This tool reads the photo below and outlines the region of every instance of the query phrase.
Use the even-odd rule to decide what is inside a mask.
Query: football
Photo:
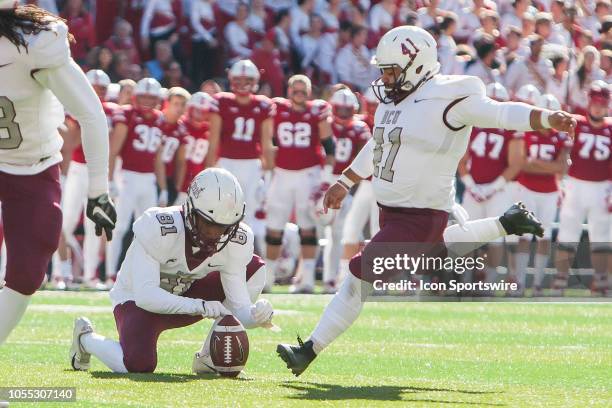
[[[215,368],[220,375],[228,377],[236,377],[243,370],[248,358],[249,352],[249,340],[245,329],[239,321],[232,315],[227,315],[216,321],[213,327],[213,331],[210,343],[210,355]]]

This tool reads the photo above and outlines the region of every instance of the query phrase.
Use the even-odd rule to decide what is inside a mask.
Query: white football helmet
[[[106,98],[107,101],[116,101],[118,98],[120,90],[120,85],[117,83],[110,83],[107,89]]]
[[[334,107],[346,107],[354,109],[356,112],[359,108],[359,102],[356,96],[349,88],[343,88],[336,91],[330,98],[329,103]]]
[[[490,98],[500,102],[505,102],[509,100],[509,96],[508,92],[504,86],[501,83],[495,82],[487,85],[486,88],[486,95]]]
[[[95,69],[97,70],[91,70],[86,73],[86,76],[89,82],[93,86],[99,86],[107,88],[111,82],[109,77],[104,71]]]
[[[152,78],[143,78],[137,82],[136,86],[134,90],[134,95],[146,95],[155,96],[161,99],[162,95],[162,87],[160,83],[156,79]]]
[[[185,229],[190,236],[194,245],[196,245],[209,256],[216,252],[221,251],[237,233],[240,223],[244,216],[246,206],[243,191],[236,177],[227,170],[219,168],[209,168],[195,175],[188,188],[186,201],[183,206],[185,222]],[[225,227],[225,232],[216,239],[211,239],[210,234],[206,234],[206,229],[211,226]]]
[[[413,92],[423,83],[439,72],[440,67],[437,56],[437,44],[434,38],[424,29],[414,26],[399,26],[385,33],[379,42],[372,62],[380,69],[399,67],[401,72],[394,83],[385,85],[380,78],[372,84],[376,96],[382,103],[388,103]]]
[[[257,92],[260,76],[259,68],[249,59],[244,60],[240,60],[234,63],[229,70],[228,75],[231,90],[238,94],[248,94]],[[246,80],[245,84],[241,83]]]
[[[187,104],[188,108],[194,108],[210,112],[210,111],[217,112],[218,110],[218,104],[216,100],[211,96],[207,93],[203,92],[197,92],[192,95]]]
[[[557,98],[553,95],[549,94],[541,94],[536,100],[535,106],[539,108],[547,109],[549,110],[556,111],[561,109],[561,105]]]
[[[539,90],[535,86],[531,84],[526,84],[519,88],[515,95],[515,99],[520,102],[523,102],[531,105],[535,105],[538,98],[541,94]]]

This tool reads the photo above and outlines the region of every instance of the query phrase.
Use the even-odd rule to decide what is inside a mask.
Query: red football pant
[[[129,372],[154,372],[157,362],[157,342],[160,334],[166,330],[189,326],[201,320],[202,316],[167,314],[158,314],[150,312],[138,307],[132,300],[114,307],[114,314],[119,335],[119,341],[124,354],[124,365]],[[222,286],[219,272],[212,272],[202,279],[195,282],[183,296],[211,301],[225,301],[225,294]],[[246,269],[246,277],[247,281],[264,265],[263,261],[255,254]]]
[[[0,201],[2,205],[2,221],[7,251],[7,258],[5,282],[6,286],[24,295],[32,295],[40,286],[45,276],[48,265],[53,254],[57,249],[61,232],[62,216],[60,203],[61,199],[61,189],[59,181],[60,168],[57,164],[38,174],[19,176],[0,172]]]

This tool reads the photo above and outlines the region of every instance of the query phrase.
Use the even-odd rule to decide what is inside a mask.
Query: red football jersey
[[[121,107],[115,103],[111,102],[102,102],[103,109],[107,119],[109,131],[109,134],[112,127],[112,118],[115,111]],[[73,161],[84,164],[86,163],[84,154],[82,144],[78,144],[80,145],[73,151],[72,160]],[[66,116],[67,118],[76,122],[75,118],[68,114]]]
[[[178,149],[187,133],[185,125],[181,119],[175,123],[169,123],[164,119],[161,125],[160,129],[162,133],[163,146],[162,147],[162,158],[165,164],[166,170],[166,176],[170,177],[174,174],[175,160],[175,156]]]
[[[582,180],[591,181],[601,181],[612,179],[612,157],[611,153],[612,143],[612,122],[608,120],[602,128],[597,129],[592,126],[585,117],[579,117],[575,134],[575,138],[571,152],[570,151],[571,164],[567,173],[571,176]]]
[[[350,164],[361,148],[368,140],[371,136],[370,130],[366,123],[357,119],[351,121],[348,125],[344,126],[336,122],[331,125],[336,142],[335,157],[335,163],[333,173],[337,175],[341,174]]]
[[[323,154],[320,142],[319,127],[320,122],[329,118],[331,113],[330,105],[322,100],[308,101],[304,111],[297,111],[292,109],[290,100],[282,98],[274,98],[273,101],[276,105],[276,113],[274,127],[274,135],[275,143],[278,148],[276,159],[276,166],[283,169],[292,170],[299,170],[322,164]]]
[[[554,132],[548,135],[535,131],[524,132],[525,147],[528,158],[550,161],[556,160],[564,148],[570,147],[569,140],[566,134]],[[541,174],[521,172],[518,177],[518,182],[530,190],[537,192],[547,193],[557,191],[558,188],[555,174]]]
[[[186,176],[181,191],[186,192],[189,184],[195,176],[205,168],[205,158],[207,154],[209,145],[208,136],[209,129],[208,124],[204,122],[202,127],[198,127],[189,121],[185,120],[185,125],[187,129],[187,135],[183,138],[183,142],[186,146],[186,163],[187,167]]]
[[[115,111],[113,118],[113,124],[122,123],[128,125],[128,135],[122,147],[120,154],[123,160],[122,169],[143,173],[153,173],[155,166],[155,158],[158,150],[162,142],[162,135],[161,128],[163,120],[161,112],[155,109],[145,113],[137,108],[127,105]]]
[[[470,175],[477,184],[483,184],[492,182],[503,173],[508,166],[508,148],[509,144],[512,140],[521,138],[523,134],[515,132],[501,129],[481,128],[474,127],[471,134],[468,149],[470,160]]]
[[[251,100],[249,104],[245,105],[239,105],[233,93],[221,92],[214,95],[218,102],[218,107],[222,122],[221,128],[220,147],[220,157],[235,159],[252,159],[259,158],[261,153],[261,126],[263,121],[269,118],[273,118],[275,114],[275,106],[270,99],[262,95],[251,95]]]

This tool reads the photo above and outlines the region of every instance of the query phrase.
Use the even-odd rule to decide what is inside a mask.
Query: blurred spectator
[[[259,46],[254,49],[252,60],[255,65],[262,71],[260,80],[269,84],[272,96],[280,96],[284,95],[284,88],[285,78],[280,59],[280,53],[276,48],[274,42],[266,36],[261,42]]]
[[[114,57],[110,72],[108,74],[112,82],[117,82],[122,79],[130,78],[130,66],[132,65],[128,56],[124,53],[116,53]]]
[[[294,4],[294,0],[265,0],[265,4],[267,8],[271,10],[275,14],[281,11],[288,11]]]
[[[339,81],[347,85],[355,91],[364,91],[377,76],[377,72],[370,63],[372,55],[365,45],[367,37],[367,29],[362,26],[358,26],[351,29],[351,41],[338,52],[336,60],[336,70]]]
[[[492,36],[484,35],[475,45],[477,57],[476,59],[467,63],[465,73],[467,75],[471,75],[479,77],[485,84],[485,85],[496,82],[501,82],[499,70],[499,63],[495,61],[496,53],[494,39]]]
[[[352,25],[349,21],[342,21],[339,27],[339,31],[335,33],[325,33],[322,37],[319,43],[319,49],[313,62],[317,68],[319,76],[318,78],[313,78],[313,82],[317,85],[335,83],[337,79],[336,69],[334,64],[338,51],[350,41]]]
[[[163,77],[165,71],[173,60],[172,50],[169,42],[162,40],[156,42],[155,47],[154,59],[149,61],[145,63],[146,76],[154,78],[160,82]]]
[[[611,14],[612,8],[610,0],[597,0],[593,12],[588,15],[581,21],[581,25],[587,30],[593,33],[595,42],[599,40],[600,35],[599,31],[605,18]]]
[[[587,109],[588,101],[588,93],[592,82],[596,80],[604,80],[605,74],[600,67],[600,53],[594,46],[586,46],[579,58],[578,63],[578,67],[569,80],[569,97],[570,99],[569,104],[574,112],[581,114],[585,114]]]
[[[437,25],[437,18],[444,15],[444,11],[438,8],[440,1],[438,0],[429,0],[427,7],[422,7],[417,10],[418,16],[418,22],[420,27],[427,29],[433,26]]]
[[[327,3],[318,13],[322,18],[324,22],[326,32],[336,32],[339,30],[340,22],[340,18],[342,11],[342,0],[327,0]]]
[[[109,48],[102,46],[91,48],[91,51],[87,54],[86,65],[90,69],[98,69],[103,71],[108,74],[112,69],[114,58],[113,52]]]
[[[103,45],[108,48],[113,52],[123,52],[127,54],[131,63],[138,64],[140,63],[140,57],[133,38],[132,25],[124,19],[119,19],[115,22],[113,33]]]
[[[552,0],[550,4],[550,8],[549,10],[552,16],[553,21],[554,25],[562,23],[565,17],[564,12],[564,8],[565,0]]]
[[[535,18],[532,14],[528,13],[524,13],[522,19],[522,30],[521,30],[523,39],[524,38],[526,38],[535,33]]]
[[[379,39],[383,34],[394,26],[394,17],[398,9],[397,4],[395,0],[383,0],[371,8],[369,14],[369,27],[372,33]]]
[[[59,15],[57,5],[55,0],[21,0],[21,4],[32,4],[44,9],[52,13],[52,14]]]
[[[456,14],[452,12],[445,16],[440,24],[440,36],[438,40],[438,58],[441,65],[441,73],[446,75],[455,72],[455,67],[457,46],[453,37],[457,27],[457,18]]]
[[[530,54],[528,58],[522,58],[512,63],[509,67],[507,71],[505,80],[508,91],[512,96],[522,86],[526,84],[531,84],[537,87],[541,93],[545,90],[547,80],[552,74],[552,65],[549,60],[541,57],[541,53],[543,45],[543,40],[541,36],[535,34],[530,37]]]
[[[252,41],[257,42],[261,40],[265,34],[267,29],[271,26],[272,18],[265,8],[265,4],[264,0],[251,0],[250,5],[250,12],[247,21],[247,25],[251,31],[253,37]]]
[[[274,20],[274,26],[267,32],[267,36],[276,46],[279,51],[280,55],[279,55],[284,72],[287,73],[290,65],[291,51],[291,43],[289,35],[289,32],[291,24],[291,18],[288,10],[284,9],[277,13]]]
[[[141,46],[144,50],[148,50],[151,54],[155,49],[155,45],[158,40],[169,40],[172,45],[178,40],[178,36],[174,35],[183,24],[182,0],[148,0],[145,6],[140,28]]]
[[[472,7],[466,7],[459,12],[459,25],[457,29],[457,37],[463,39],[467,39],[472,36],[476,30],[480,29],[482,25],[481,22],[483,18],[482,13],[489,11],[496,14],[494,10],[490,10],[484,7],[485,0],[473,0]]]
[[[542,12],[536,15],[535,20],[535,33],[541,36],[545,43],[550,43],[554,44],[565,45],[563,37],[557,31],[553,29],[552,15],[550,13]]]
[[[128,79],[123,80],[119,81],[120,89],[117,103],[120,105],[127,105],[132,103],[132,98],[134,90],[136,83],[134,80]]]
[[[83,0],[67,0],[61,12],[61,17],[67,20],[67,24],[75,39],[70,45],[72,56],[75,61],[80,64],[84,63],[89,50],[96,45],[96,39],[94,23],[92,16],[86,9]]]
[[[551,60],[554,72],[552,76],[548,78],[545,92],[556,97],[559,102],[565,107],[567,107],[568,82],[569,74],[567,71],[568,65],[568,55],[558,55],[552,57]]]
[[[600,49],[612,49],[612,16],[607,16],[602,23],[602,26],[599,32],[601,34],[598,42]]]
[[[506,46],[502,48],[499,52],[502,55],[507,69],[511,66],[513,62],[521,58],[525,58],[529,55],[530,51],[529,47],[525,43],[526,40],[521,38],[521,30],[517,27],[509,27],[506,37]]]
[[[469,37],[469,41],[468,42],[471,46],[486,34],[493,37],[496,46],[501,47],[505,45],[505,41],[502,37],[498,29],[499,21],[499,15],[495,11],[483,9],[480,14],[480,27],[473,31]]]
[[[179,87],[187,89],[191,89],[191,83],[187,77],[185,76],[179,63],[173,60],[169,65],[165,72],[164,76],[161,81],[162,86],[169,89],[175,87]]]
[[[212,80],[206,80],[201,84],[200,89],[201,92],[204,92],[212,96],[213,95],[222,91],[221,87],[216,81]]]
[[[290,13],[291,18],[290,35],[293,46],[301,56],[302,52],[301,36],[309,30],[310,26],[310,15],[314,7],[314,0],[297,0],[297,5],[291,8]]]
[[[218,37],[215,24],[215,17],[213,7],[214,0],[192,0],[191,7],[190,21],[193,33],[192,40],[192,80],[197,84],[213,76],[215,71],[215,66],[220,56]]]
[[[243,59],[247,59],[251,57],[252,53],[249,34],[249,29],[247,25],[247,20],[249,13],[248,5],[244,3],[240,3],[237,8],[235,20],[230,22],[225,26],[224,35],[226,41],[228,45],[229,53],[230,58],[228,62],[230,65],[239,60]]]
[[[143,78],[143,72],[142,67],[138,64],[131,64],[128,69],[127,78],[136,81],[136,82]]]
[[[501,29],[504,30],[511,26],[515,26],[523,29],[523,19],[525,14],[529,10],[530,4],[530,0],[513,0],[512,4],[512,8],[510,12],[506,13],[502,16],[501,23]]]
[[[601,60],[600,62],[601,68],[604,73],[604,79],[608,84],[612,83],[612,50],[605,49],[601,51]]]
[[[324,25],[323,19],[318,14],[313,14],[310,19],[310,28],[308,32],[301,36],[302,50],[303,56],[301,62],[301,68],[305,70],[312,67],[314,61],[320,48],[320,44],[323,33]]]

